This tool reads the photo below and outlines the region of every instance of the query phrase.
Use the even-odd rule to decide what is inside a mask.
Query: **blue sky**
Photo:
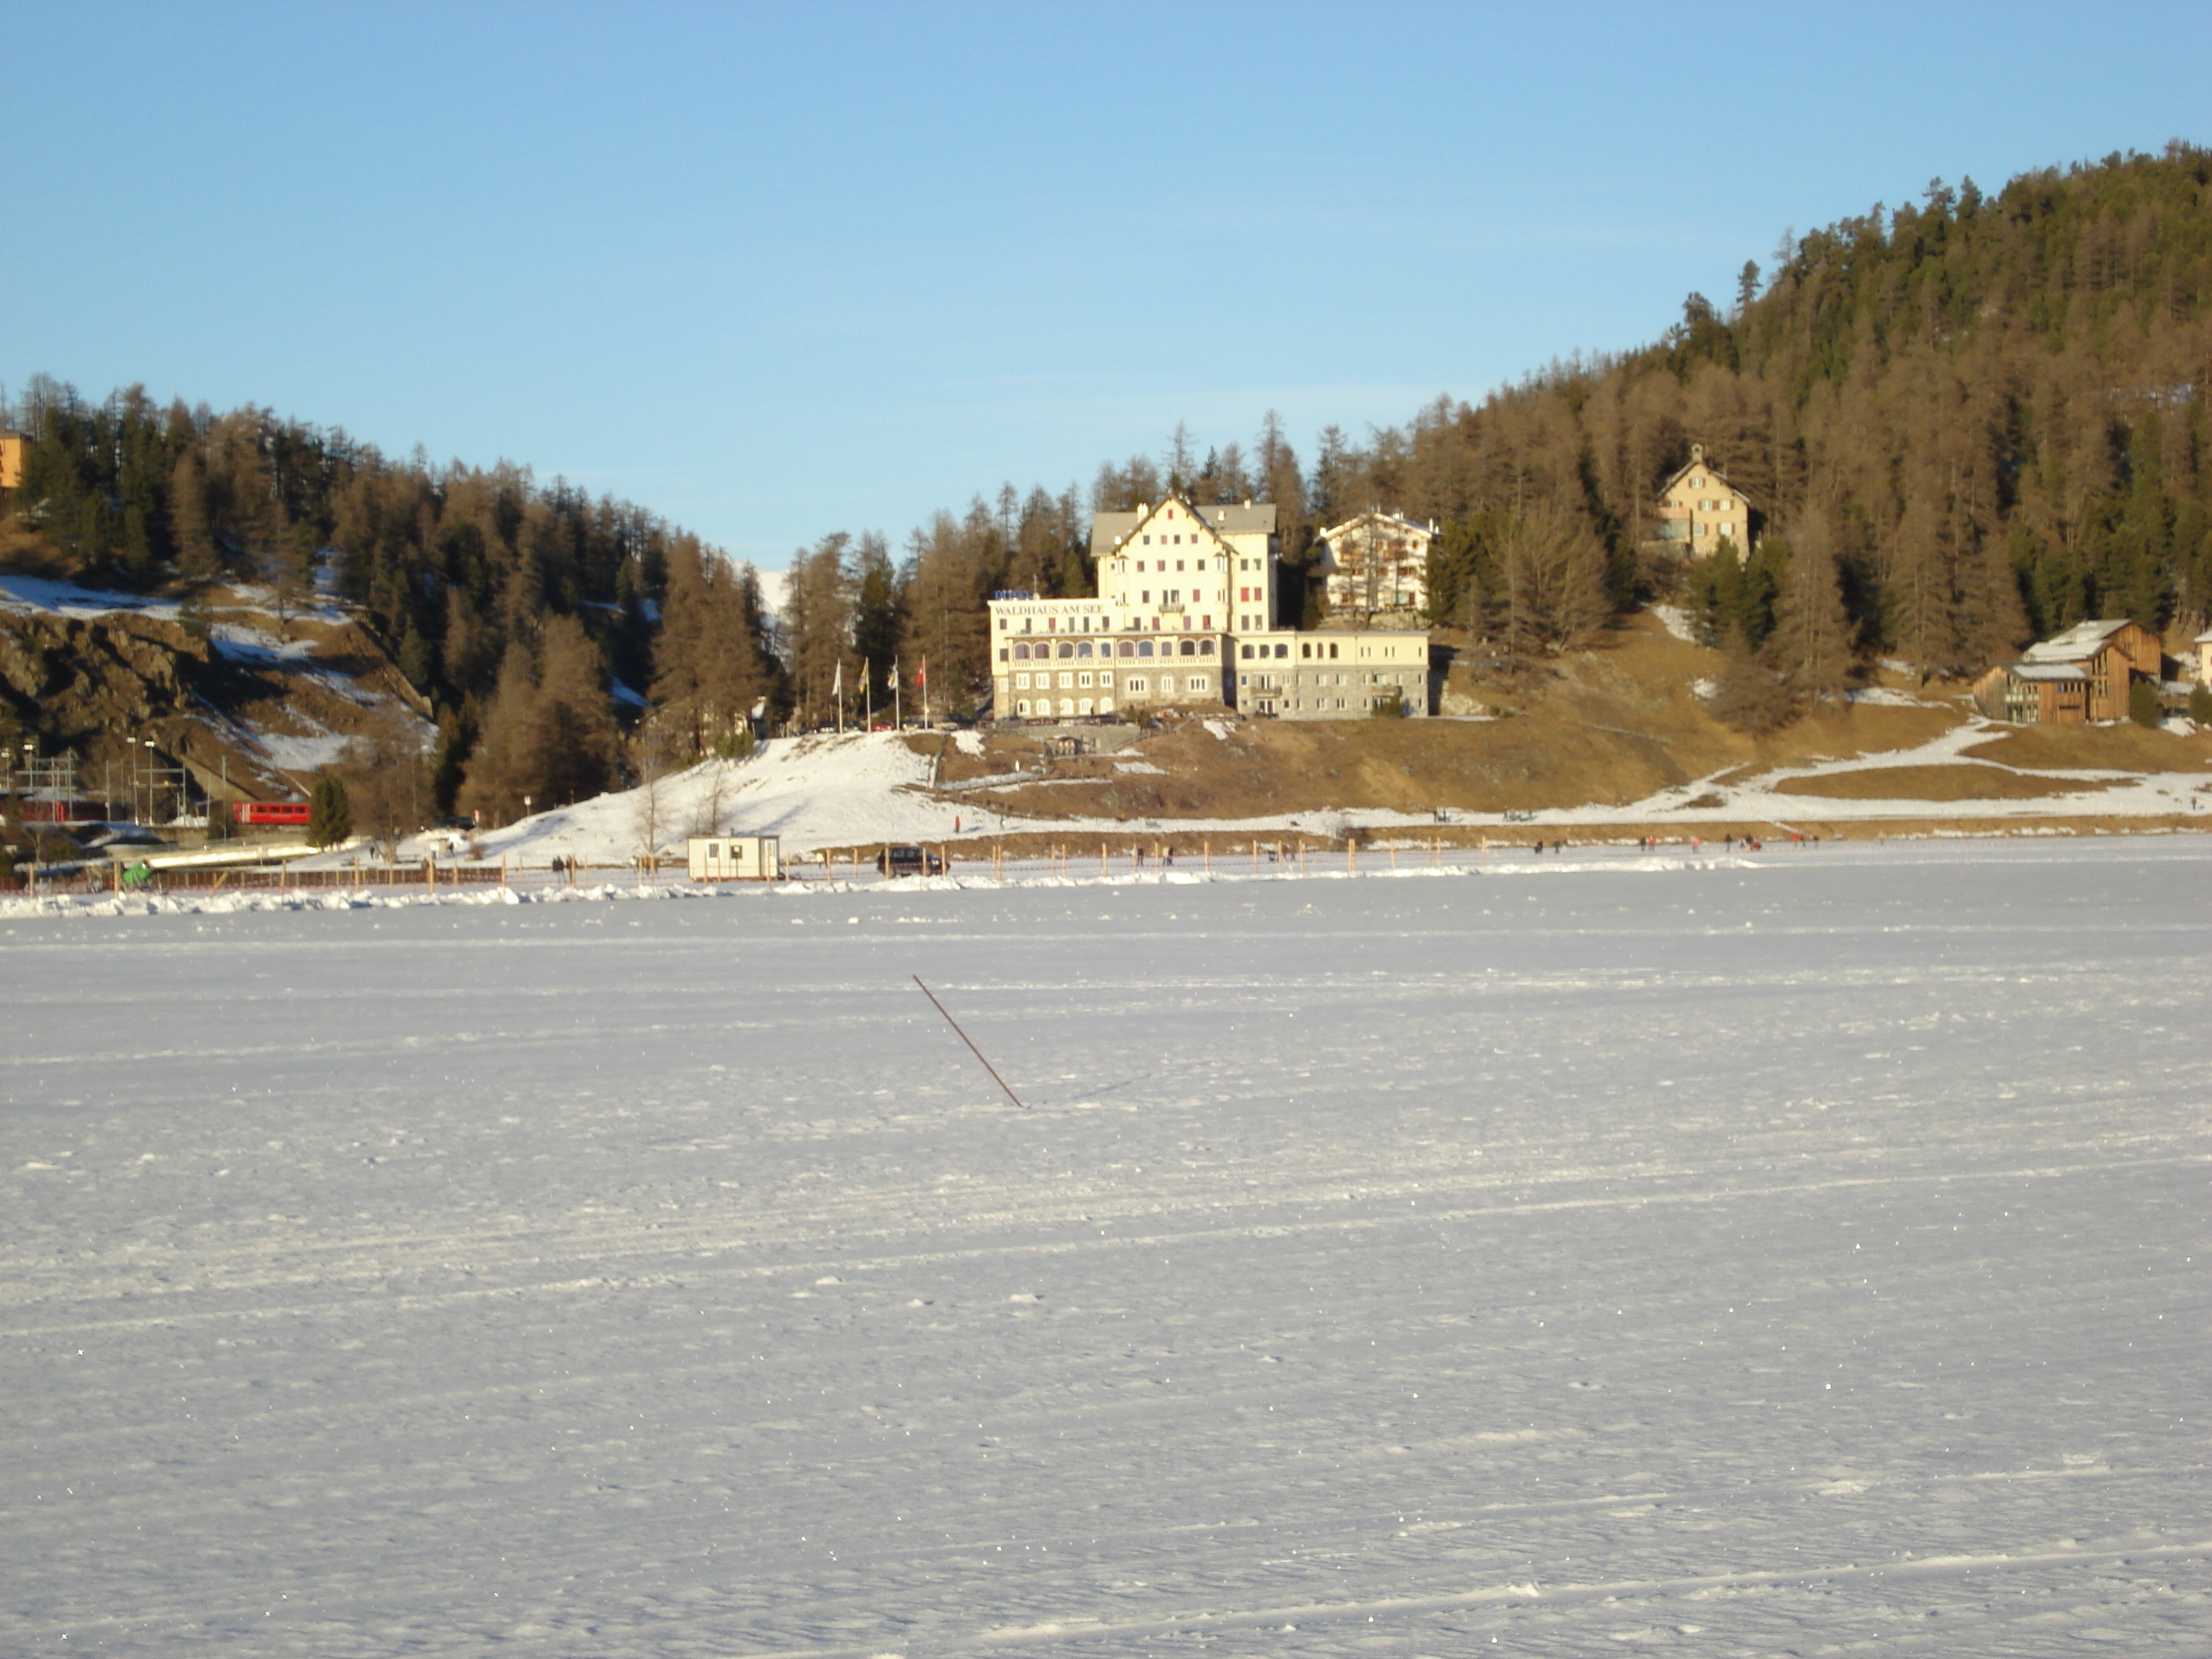
[[[250,401],[404,452],[483,465],[504,457],[637,501],[770,568],[825,532],[882,530],[896,543],[930,513],[1000,485],[1086,483],[1102,459],[1161,452],[1178,420],[1206,444],[1245,442],[1273,407],[1308,460],[1316,430],[1401,422],[1440,392],[1471,400],[1559,355],[1640,344],[1665,329],[1692,289],[1725,302],[1746,258],[1766,263],[1779,237],[1969,175],[1990,190],[2021,169],[2212,137],[2212,6],[2195,5],[31,5],[0,3],[12,142],[0,185],[0,378],[48,372],[95,398],[129,382],[225,407]]]

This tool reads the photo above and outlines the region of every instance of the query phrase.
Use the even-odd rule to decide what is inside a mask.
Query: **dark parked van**
[[[877,862],[879,872],[888,876],[933,875],[944,872],[943,860],[917,845],[888,845],[880,851]]]

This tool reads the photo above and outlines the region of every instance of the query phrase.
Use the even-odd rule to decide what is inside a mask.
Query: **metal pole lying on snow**
[[[1017,1107],[1027,1110],[1027,1107],[1014,1093],[981,1051],[925,984],[915,975],[913,981],[928,999]]]

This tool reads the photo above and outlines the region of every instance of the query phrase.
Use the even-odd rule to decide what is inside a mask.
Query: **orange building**
[[[27,434],[13,431],[0,432],[0,490],[14,490],[21,486],[26,457],[32,441]]]

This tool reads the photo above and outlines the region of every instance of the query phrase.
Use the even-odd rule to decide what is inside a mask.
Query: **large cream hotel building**
[[[1091,535],[1099,594],[1092,599],[1039,599],[1023,592],[1002,593],[989,604],[996,717],[1034,720],[1133,715],[1162,707],[1218,707],[1265,718],[1359,719],[1382,704],[1401,703],[1409,715],[1428,713],[1428,641],[1425,631],[1300,630],[1279,626],[1274,603],[1279,560],[1276,507],[1265,504],[1197,506],[1173,495],[1159,504],[1095,516]]]

